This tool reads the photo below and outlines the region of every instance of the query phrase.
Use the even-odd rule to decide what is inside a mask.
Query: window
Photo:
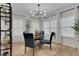
[[[74,12],[73,14],[74,10],[71,10],[63,13],[62,14],[61,27],[62,32],[62,36],[70,37],[74,37],[74,30],[70,27],[74,25]]]
[[[47,19],[43,19],[46,21],[43,21],[43,30],[45,33],[45,38],[48,39],[49,39],[50,33],[49,25],[50,27],[49,22],[49,16]]]
[[[13,27],[12,32],[13,38],[13,42],[22,41],[23,39],[22,40],[23,36],[23,32],[25,28],[24,27],[24,22],[23,24],[24,20],[19,19],[19,20],[17,19],[13,19],[13,25],[12,23]]]
[[[51,32],[55,32],[56,33],[57,22],[56,17],[57,16],[52,16],[51,23]]]

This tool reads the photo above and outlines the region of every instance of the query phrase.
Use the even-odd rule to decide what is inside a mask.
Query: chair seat
[[[50,44],[50,41],[45,39],[44,39],[40,41],[42,42],[40,43],[49,44]]]

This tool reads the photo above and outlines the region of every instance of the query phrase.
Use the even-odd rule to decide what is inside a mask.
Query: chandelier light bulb
[[[35,10],[38,11],[38,9]]]
[[[35,15],[35,12],[34,13]]]
[[[34,15],[35,14],[31,15],[34,16]]]
[[[33,11],[30,12],[33,13]]]
[[[40,11],[40,14],[42,14],[42,11]]]
[[[45,13],[47,12],[45,11],[44,11]]]
[[[45,13],[44,16],[46,15]]]

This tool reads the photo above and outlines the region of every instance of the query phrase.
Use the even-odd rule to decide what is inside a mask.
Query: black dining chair
[[[55,38],[55,32],[51,32],[50,40],[44,39],[41,40],[41,43],[44,44],[50,44],[50,50],[52,50],[51,44],[52,46],[52,41],[53,35]]]
[[[45,39],[44,38],[44,31],[42,31],[40,32],[41,36],[41,40]]]
[[[33,49],[33,57],[34,55],[34,48],[38,46],[40,42],[35,41],[33,37],[33,33],[27,33],[23,32],[25,45],[25,54],[26,52],[26,47],[28,47]]]

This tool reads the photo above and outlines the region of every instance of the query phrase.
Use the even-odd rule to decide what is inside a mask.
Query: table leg
[[[40,50],[43,46],[43,43],[40,43],[39,48]]]

